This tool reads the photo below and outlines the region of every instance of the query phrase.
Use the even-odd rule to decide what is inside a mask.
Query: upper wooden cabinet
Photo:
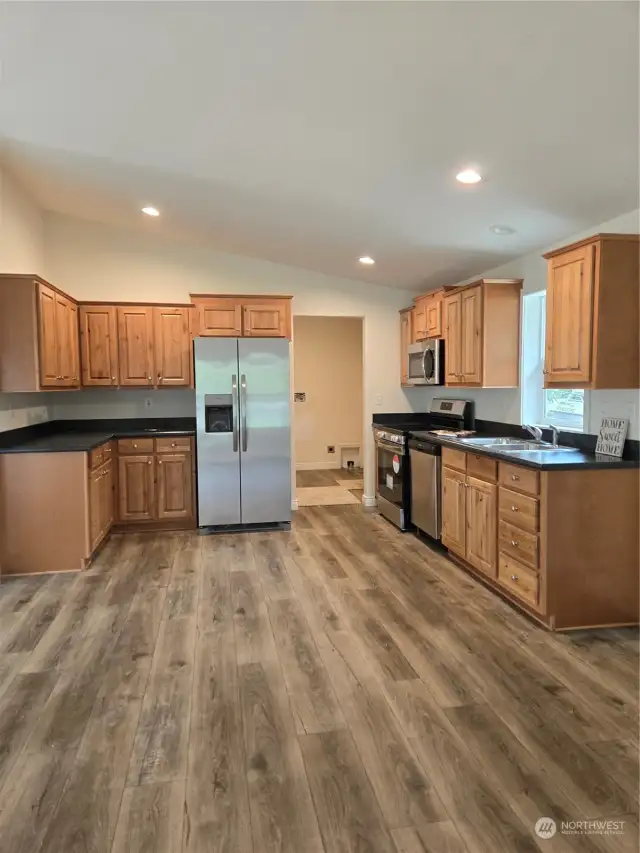
[[[0,392],[31,391],[67,388],[78,388],[80,384],[78,316],[75,301],[45,281],[34,276],[0,275]]]
[[[115,306],[91,305],[79,305],[82,374],[82,385],[87,386],[117,386],[119,380],[117,311]]]
[[[401,384],[406,384],[409,378],[408,373],[409,364],[408,357],[408,347],[413,341],[413,332],[412,328],[413,318],[413,309],[409,308],[400,311],[400,360]]]
[[[640,343],[639,336],[640,248],[638,235],[602,234],[544,255],[548,262],[546,335],[544,377],[546,387],[593,388],[640,388]]]
[[[192,294],[191,299],[196,307],[197,319],[195,334],[202,336],[243,337],[291,337],[291,297],[281,296],[218,296],[202,294]]]
[[[85,386],[165,387],[193,385],[192,361],[191,306],[156,306],[85,304],[80,306],[80,318],[82,365],[82,381]]]
[[[445,353],[445,384],[478,387],[518,387],[519,381],[521,279],[482,279],[443,295],[446,346]]]
[[[442,289],[419,297],[414,300],[413,317],[413,342],[433,337],[442,337],[444,327],[442,318],[443,300],[444,290]]]

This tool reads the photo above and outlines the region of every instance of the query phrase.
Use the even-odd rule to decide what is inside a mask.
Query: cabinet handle
[[[518,547],[519,545],[519,541],[515,540],[511,540],[511,545],[514,547]]]
[[[162,460],[159,460],[158,463],[160,465],[162,464]]]
[[[148,381],[151,382],[152,382],[152,377],[150,376],[148,376]]]
[[[112,376],[111,379],[111,381],[115,382],[116,381],[116,377],[114,376]]]
[[[172,442],[171,446],[174,447],[176,447],[176,442]]]
[[[148,465],[151,465],[152,464],[152,460],[151,459],[148,461]]]
[[[137,449],[138,446],[135,442],[133,445],[134,449]]]
[[[511,578],[512,581],[517,582],[519,581],[519,577],[516,575],[512,575]]]
[[[512,511],[517,513],[519,510],[519,508],[514,505],[512,505],[511,508]]]
[[[518,481],[520,480],[520,476],[518,475],[512,474],[511,478],[513,482],[514,481]]]

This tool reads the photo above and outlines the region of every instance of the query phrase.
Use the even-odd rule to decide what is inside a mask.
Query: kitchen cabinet
[[[111,459],[107,459],[99,466],[89,472],[89,555],[93,553],[108,533],[114,521],[114,510],[113,506],[114,498],[113,464]]]
[[[470,572],[477,572],[484,582],[552,630],[572,628],[638,624],[638,599],[637,544],[640,534],[640,471],[636,469],[608,469],[538,470],[478,454],[445,447],[442,454],[442,482],[443,544]]]
[[[545,355],[544,374],[545,388],[640,388],[640,346],[638,316],[640,309],[640,244],[638,235],[601,234],[544,255],[548,263],[546,306]]]
[[[197,319],[197,334],[201,336],[246,337],[276,337],[291,338],[291,297],[283,296],[224,296],[201,294],[190,294],[196,309]]]
[[[426,339],[427,335],[426,312],[426,305],[424,299],[416,299],[413,309],[413,342],[417,342]]]
[[[151,526],[162,527],[164,523],[171,523],[173,527],[193,526],[195,518],[194,475],[194,457],[191,437],[185,436],[155,439],[149,438],[119,439],[118,444],[118,524],[129,527],[133,524],[139,529]]]
[[[472,387],[517,387],[519,383],[520,333],[520,307],[522,279],[482,279],[446,293],[443,298],[446,330],[445,384]]]
[[[399,312],[400,314],[400,371],[401,385],[407,384],[409,378],[408,373],[409,366],[408,353],[408,347],[413,341],[413,331],[412,327],[413,315],[413,309],[408,308]]]
[[[149,306],[117,306],[119,357],[119,386],[154,386],[153,317],[153,308]]]
[[[153,351],[155,368],[154,373],[157,386],[163,387],[192,386],[192,369],[193,359],[190,323],[190,309],[186,307],[153,307],[154,339]]]
[[[78,388],[80,384],[79,359],[79,339],[77,305],[73,299],[42,279],[32,276],[0,275],[0,392],[10,392]]]
[[[117,308],[113,305],[79,305],[79,312],[81,352],[82,386],[115,387],[119,382]]]
[[[439,290],[418,297],[414,300],[413,317],[413,341],[415,342],[433,337],[441,337],[443,333],[443,299],[444,289]]]

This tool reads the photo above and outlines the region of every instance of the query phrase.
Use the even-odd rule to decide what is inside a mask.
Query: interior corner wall
[[[354,448],[353,462],[358,462],[362,447],[363,425],[363,345],[362,322],[360,318],[345,317],[295,316],[293,326],[293,391],[305,395],[304,401],[293,402],[293,426],[296,469],[341,468],[342,452],[348,448]],[[327,452],[330,445],[336,449],[334,453]]]
[[[571,235],[543,249],[519,257],[508,263],[482,273],[489,278],[511,277],[524,279],[523,293],[546,290],[547,278],[547,263],[542,256],[544,253],[599,233],[640,233],[640,208],[587,229],[577,234]],[[421,389],[419,400],[414,400],[415,411],[427,411],[434,396],[463,397],[474,401],[476,417],[499,422],[518,423],[522,422],[521,389],[446,389]],[[587,422],[585,432],[597,435],[603,416],[615,416],[630,419],[629,439],[640,440],[640,397],[637,389],[586,391]],[[481,276],[474,276],[470,281]]]
[[[45,237],[45,267],[50,280],[79,300],[188,301],[190,293],[280,293],[293,295],[293,315],[363,317],[364,353],[363,376],[363,434],[365,474],[365,496],[374,497],[374,451],[371,428],[372,417],[375,411],[413,412],[417,395],[400,387],[400,327],[397,311],[410,304],[414,294],[399,289],[325,275],[307,270],[220,252],[206,247],[189,245],[144,232],[127,231],[59,215],[47,214],[44,221]],[[56,400],[56,413],[63,403]]]
[[[42,212],[24,190],[4,171],[0,169],[0,273],[11,273],[44,274],[44,237]],[[48,420],[50,416],[48,408],[49,394],[0,394],[0,432]]]

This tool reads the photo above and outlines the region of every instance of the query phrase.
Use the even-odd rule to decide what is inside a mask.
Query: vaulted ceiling
[[[6,162],[46,209],[118,225],[189,237],[216,248],[326,272],[416,289],[451,283],[638,206],[638,5],[630,2],[514,2],[169,2],[1,3],[0,8],[0,133]],[[467,188],[455,182],[455,173],[472,164],[485,176],[480,184]],[[154,204],[163,214],[152,222],[139,213],[143,204]],[[488,230],[494,224],[511,226],[517,233],[503,237]],[[365,253],[376,258],[376,266],[364,268],[356,260]]]

